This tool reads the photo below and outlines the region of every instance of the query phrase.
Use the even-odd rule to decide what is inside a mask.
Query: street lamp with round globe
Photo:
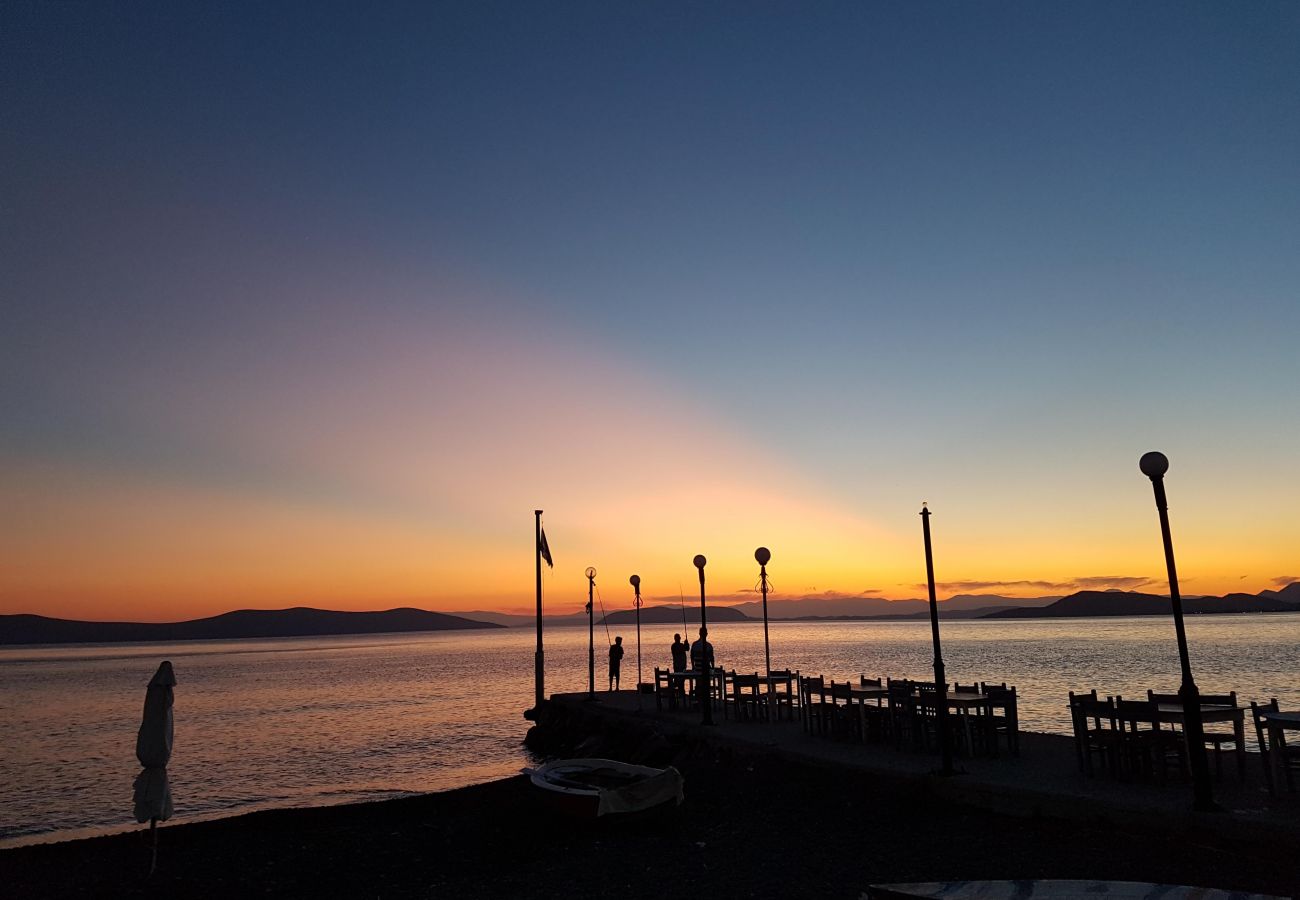
[[[1183,708],[1183,731],[1185,736],[1193,785],[1193,804],[1195,809],[1205,811],[1217,808],[1213,799],[1204,736],[1204,728],[1199,689],[1195,683],[1191,668],[1167,507],[1166,493],[1163,478],[1169,467],[1169,460],[1162,452],[1149,451],[1139,459],[1139,469],[1151,480],[1159,519],[1182,677],[1179,693]]]
[[[1146,453],[1140,458],[1139,466],[1142,473],[1153,480],[1164,476],[1169,468],[1169,460],[1164,454],[1158,451],[1151,451]]]
[[[695,669],[698,701],[702,711],[702,725],[713,725],[710,683],[712,675],[708,654],[706,597],[705,592],[705,567],[708,561],[704,555],[698,554],[692,560],[699,573],[700,593],[700,629],[698,642],[699,652],[699,661]]]

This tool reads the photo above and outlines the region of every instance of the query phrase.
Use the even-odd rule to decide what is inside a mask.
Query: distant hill
[[[642,607],[640,620],[642,624],[683,624],[683,607],[679,605],[666,606]],[[751,617],[734,607],[722,606],[708,606],[707,617],[710,622],[729,622],[750,621]],[[635,624],[636,619],[635,610],[620,610],[607,614],[602,621],[606,624],[615,625]],[[686,622],[689,626],[698,627],[699,621],[699,606],[688,604],[684,609]]]
[[[207,618],[171,623],[92,622],[57,619],[34,615],[0,615],[0,644],[75,643],[225,639],[455,630],[497,628],[501,626],[437,612],[408,608],[369,612],[346,612],[300,607],[282,610],[239,610]]]
[[[769,618],[795,620],[818,619],[858,619],[921,618],[928,617],[928,600],[918,599],[891,600],[886,598],[865,597],[833,598],[810,597],[798,599],[769,600]],[[1005,597],[998,595],[957,595],[947,600],[938,601],[939,613],[942,618],[974,618],[995,609],[1045,606],[1058,600],[1059,596],[1024,598]],[[762,618],[762,602],[747,602],[734,607],[750,617]]]
[[[1291,603],[1300,604],[1300,581],[1289,584],[1279,590],[1265,590],[1260,592],[1260,596],[1281,599]]]
[[[1047,606],[1034,609],[1016,609],[991,612],[981,618],[1030,618],[1159,615],[1170,615],[1170,599],[1166,596],[1120,591],[1082,591],[1063,598]],[[1183,598],[1182,605],[1186,614],[1219,614],[1300,611],[1300,604],[1288,602],[1280,597],[1282,592],[1271,592],[1274,596],[1239,593],[1218,597]]]
[[[530,627],[535,625],[536,617],[532,614],[517,614],[478,610],[459,613],[465,618],[477,621],[487,622],[506,627]],[[557,615],[544,613],[544,626],[557,626],[564,625],[585,624],[587,620],[586,612]]]

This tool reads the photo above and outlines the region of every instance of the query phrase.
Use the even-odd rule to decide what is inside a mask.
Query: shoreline
[[[160,827],[158,872],[148,879],[148,830],[0,850],[0,875],[14,896],[233,896],[246,894],[499,897],[662,897],[689,892],[724,897],[857,897],[869,884],[903,881],[1027,878],[1092,878],[1186,884],[1293,896],[1300,888],[1286,839],[1244,847],[1201,840],[1195,847],[1165,831],[1142,827],[1007,816],[943,799],[898,779],[808,765],[768,756],[738,757],[697,743],[678,761],[686,779],[686,804],[634,819],[587,822],[557,817],[523,775],[433,794],[323,807],[263,810],[210,821]]]

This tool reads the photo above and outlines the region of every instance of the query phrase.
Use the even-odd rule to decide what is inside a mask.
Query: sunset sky
[[[776,595],[920,596],[925,573],[918,510],[930,502],[940,593],[1062,594],[1083,586],[1166,590],[1157,515],[1137,458],[1148,449],[1168,453],[1172,527],[1185,593],[1259,592],[1300,574],[1300,3],[606,3],[558,4],[107,3],[14,4],[0,33],[0,272],[0,613],[169,621],[246,607],[528,609],[533,595],[533,509],[542,508],[556,567],[545,576],[551,609],[568,612],[585,600],[584,567],[596,565],[606,607],[630,603],[627,575],[638,572],[650,599],[694,591],[693,555],[704,552],[717,600],[746,598],[757,580],[754,547],[770,546]]]

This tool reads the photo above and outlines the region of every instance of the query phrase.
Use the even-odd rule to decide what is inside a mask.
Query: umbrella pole
[[[157,830],[158,819],[154,816],[150,821],[150,830],[152,841],[152,848],[151,863],[149,874],[151,877],[156,869],[158,843]]]

